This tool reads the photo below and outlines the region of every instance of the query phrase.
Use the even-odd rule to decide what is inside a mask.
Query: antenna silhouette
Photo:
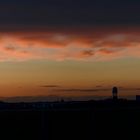
[[[118,88],[117,87],[113,87],[112,90],[112,92],[113,100],[117,100],[118,98]]]

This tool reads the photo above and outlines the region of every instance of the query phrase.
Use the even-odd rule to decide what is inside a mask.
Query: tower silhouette
[[[112,92],[113,100],[117,100],[118,98],[118,88],[117,87],[113,87],[112,90]]]

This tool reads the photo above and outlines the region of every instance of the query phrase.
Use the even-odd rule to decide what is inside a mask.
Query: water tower
[[[113,100],[117,100],[118,98],[118,88],[117,87],[113,87],[112,90],[112,94]]]

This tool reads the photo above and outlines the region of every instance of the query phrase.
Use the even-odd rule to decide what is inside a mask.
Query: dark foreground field
[[[0,114],[0,138],[5,140],[14,139],[22,140],[20,139],[29,140],[76,140],[83,139],[87,140],[110,139],[112,140],[117,139],[140,139],[140,104],[133,101],[115,101],[117,102],[109,101],[97,101],[95,102],[91,101],[89,102],[81,102],[59,103],[55,104],[55,103],[48,108],[47,107],[41,108],[35,109],[37,108],[22,108],[14,109],[16,108],[8,109],[1,109]]]

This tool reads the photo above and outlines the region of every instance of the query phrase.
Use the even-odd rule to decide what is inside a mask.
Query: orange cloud
[[[34,59],[40,59],[63,60],[69,59],[80,60],[109,60],[118,58],[129,57],[140,57],[140,35],[139,28],[127,29],[111,29],[103,28],[91,29],[92,30],[87,29],[87,30],[83,29],[61,30],[51,31],[49,30],[41,31],[9,32],[0,32],[0,61],[18,61]]]

